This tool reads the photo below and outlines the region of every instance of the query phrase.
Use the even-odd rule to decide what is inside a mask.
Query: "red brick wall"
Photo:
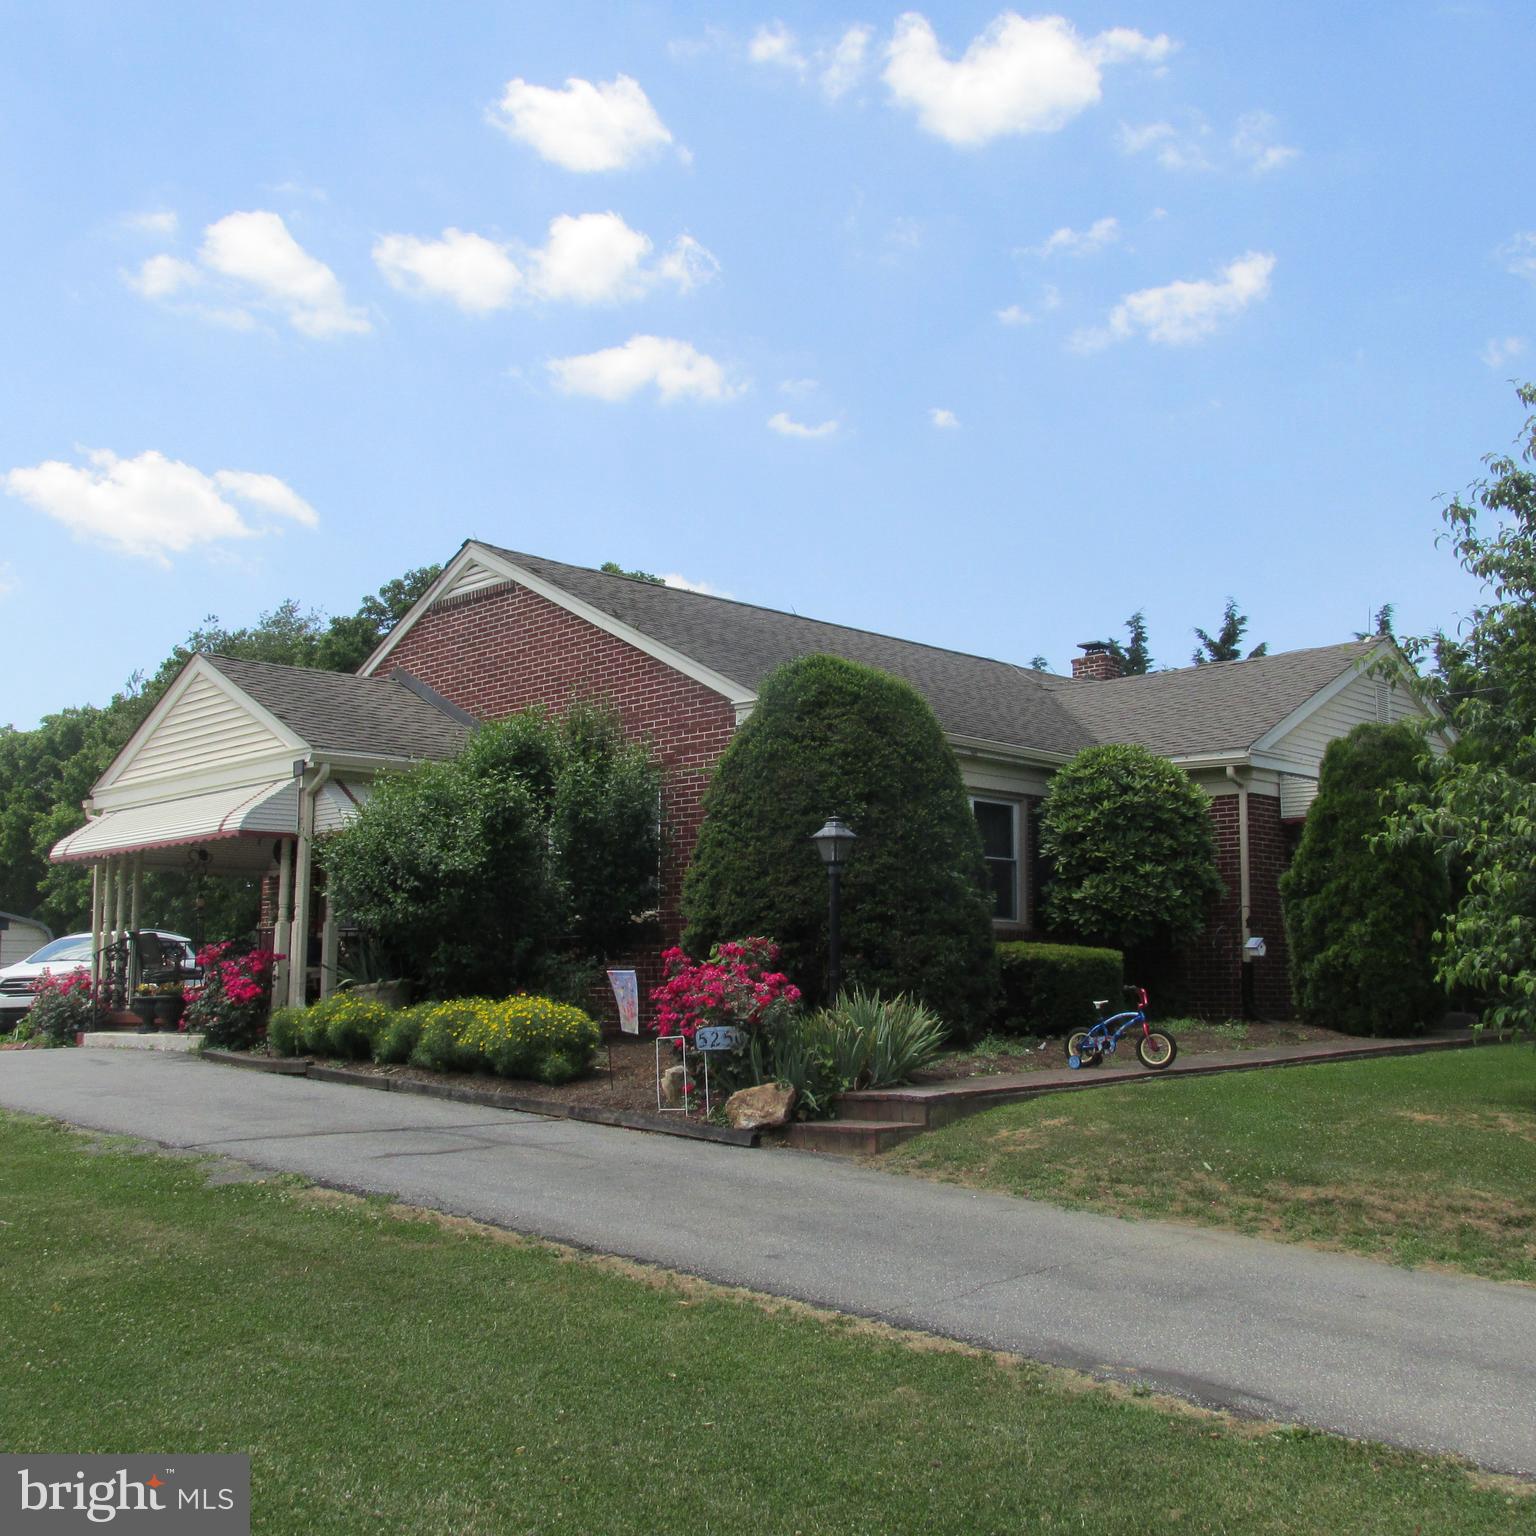
[[[1214,796],[1209,805],[1217,847],[1217,867],[1225,892],[1209,905],[1205,930],[1175,959],[1175,984],[1198,1016],[1235,1019],[1243,1015],[1240,890],[1239,795]],[[1277,881],[1289,862],[1290,844],[1281,821],[1279,798],[1249,793],[1250,932],[1266,939],[1266,959],[1253,962],[1253,1010],[1258,1017],[1287,1018],[1292,1014],[1286,946]]]
[[[735,731],[734,706],[718,694],[531,591],[510,582],[440,602],[424,613],[397,645],[381,670],[401,666],[456,704],[481,718],[498,718],[536,703],[560,711],[574,698],[591,697],[612,702],[629,736],[650,742],[662,766],[664,843],[660,934],[627,959],[640,973],[642,998],[659,978],[659,950],[679,938],[682,878],[702,821],[701,799],[710,770]]]

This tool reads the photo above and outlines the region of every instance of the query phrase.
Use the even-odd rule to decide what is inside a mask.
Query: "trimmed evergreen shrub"
[[[1000,1015],[1002,1029],[1055,1036],[1091,1026],[1097,1015],[1092,1005],[1095,999],[1110,998],[1113,1010],[1120,1011],[1123,981],[1123,956],[1117,949],[1042,943],[1014,942],[998,944],[1003,1000]]]
[[[911,685],[876,669],[818,654],[787,663],[763,679],[756,708],[720,759],[704,801],[705,819],[684,886],[685,948],[696,957],[741,934],[772,933],[783,949],[782,965],[812,1003],[824,1000],[829,882],[811,837],[832,814],[845,818],[857,835],[842,880],[843,984],[892,995],[906,992],[935,1010],[951,1033],[965,1038],[986,1023],[997,981],[990,908],[978,833],[957,762],[930,707]]]
[[[1424,785],[1423,739],[1409,726],[1364,724],[1327,746],[1317,788],[1291,868],[1280,881],[1289,950],[1293,998],[1305,1022],[1355,1035],[1416,1034],[1438,1022],[1446,1006],[1445,992],[1434,978],[1432,939],[1450,906],[1451,892],[1445,860],[1433,847],[1419,842],[1396,846],[1377,842],[1392,808],[1390,801],[1399,787]]]
[[[1040,813],[1040,849],[1051,870],[1043,904],[1049,928],[1087,943],[1109,945],[1122,950],[1146,943],[1176,944],[1193,937],[1203,928],[1208,902],[1223,889],[1216,871],[1216,852],[1207,797],[1177,765],[1137,745],[1110,745],[1084,749],[1053,777]]]

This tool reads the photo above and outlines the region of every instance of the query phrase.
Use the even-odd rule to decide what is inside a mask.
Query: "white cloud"
[[[505,249],[484,237],[449,227],[436,242],[398,234],[382,236],[373,246],[373,260],[390,284],[398,290],[420,296],[446,297],[467,313],[486,313],[509,305],[523,283],[523,275]]]
[[[124,223],[127,227],[137,232],[162,238],[173,238],[177,233],[179,226],[179,219],[176,211],[166,210],[155,210],[125,216]]]
[[[934,407],[928,413],[932,425],[936,428],[942,430],[951,430],[958,429],[960,425],[959,419],[951,409]]]
[[[1231,149],[1235,155],[1257,173],[1267,173],[1295,159],[1301,153],[1297,148],[1277,142],[1278,124],[1271,114],[1264,112],[1250,112],[1239,119],[1231,141]]]
[[[1161,167],[1174,172],[1210,172],[1221,166],[1242,168],[1256,174],[1266,174],[1298,158],[1301,150],[1279,141],[1277,120],[1268,112],[1254,111],[1239,117],[1225,149],[1212,133],[1210,126],[1196,115],[1182,129],[1164,120],[1137,126],[1122,123],[1117,137],[1122,151],[1133,156],[1150,152]]]
[[[795,34],[780,21],[758,27],[748,46],[748,57],[755,63],[784,68],[803,78],[813,74],[827,98],[836,101],[856,85],[865,71],[873,28],[865,24],[850,25],[836,40],[809,52],[803,51]]]
[[[693,237],[682,234],[656,262],[647,263],[653,248],[650,237],[631,228],[619,214],[610,212],[558,216],[550,222],[545,246],[529,250],[500,245],[478,235],[449,228],[438,241],[399,235],[384,236],[373,246],[374,261],[394,287],[410,294],[448,298],[466,312],[482,313],[505,308],[521,297],[581,304],[613,303],[637,297],[659,283],[670,283],[683,293],[712,279],[720,269],[717,259]]]
[[[689,397],[713,401],[725,401],[740,392],[740,386],[731,384],[722,365],[683,340],[636,334],[622,345],[587,354],[549,360],[547,364],[557,388],[565,393],[586,395],[609,401],[625,400],[647,386],[654,386],[663,402]]]
[[[821,88],[829,99],[837,100],[857,84],[865,71],[869,44],[873,35],[873,27],[861,24],[849,27],[831,47],[818,55]]]
[[[159,254],[144,261],[136,273],[124,274],[124,281],[144,298],[163,299],[171,297],[187,287],[196,286],[202,279],[202,273],[191,263],[168,254]]]
[[[1057,229],[1039,246],[1032,248],[1031,253],[1044,257],[1060,254],[1084,257],[1120,240],[1121,229],[1117,218],[1110,216],[1098,219],[1088,228],[1080,231],[1064,226]]]
[[[830,419],[814,426],[795,421],[787,412],[779,411],[767,420],[767,428],[780,435],[802,439],[818,439],[830,437],[839,430],[839,422],[835,419]]]
[[[1005,326],[1018,327],[1034,323],[1035,317],[1016,303],[995,311],[996,319]]]
[[[1498,254],[1509,274],[1536,281],[1536,230],[1515,233],[1508,242],[1500,248]]]
[[[1504,367],[1525,353],[1526,345],[1524,338],[1516,336],[1490,339],[1480,351],[1479,357],[1488,367],[1496,369]]]
[[[536,86],[516,77],[508,82],[498,109],[491,113],[491,121],[516,140],[529,144],[541,157],[568,170],[585,173],[621,170],[673,140],[639,83],[622,73],[612,81],[595,85],[583,78],[568,78],[563,89]]]
[[[802,72],[808,67],[808,61],[799,50],[796,35],[781,22],[761,25],[751,39],[748,50],[749,59],[755,63],[776,65]]]
[[[914,11],[899,17],[888,51],[884,78],[895,102],[916,111],[922,128],[954,145],[977,146],[1001,136],[1055,131],[1102,98],[1102,66],[1135,60],[1156,64],[1166,59],[1176,45],[1166,36],[1151,37],[1120,27],[1085,39],[1060,15],[1026,19],[1011,11],[999,15],[956,62],[945,56],[929,21]]]
[[[802,396],[813,392],[819,388],[819,381],[811,378],[799,378],[782,380],[778,387],[781,393],[794,397]]]
[[[372,328],[364,311],[347,305],[344,289],[332,270],[298,244],[279,215],[268,211],[235,212],[207,227],[198,257],[203,266],[254,291],[254,299],[283,314],[294,327],[306,335],[322,338],[344,333],[365,333]]]
[[[1267,296],[1276,258],[1270,253],[1249,252],[1228,264],[1216,280],[1179,281],[1126,295],[1111,313],[1107,327],[1077,332],[1068,344],[1078,352],[1090,352],[1139,333],[1159,344],[1182,345],[1199,341],[1215,332],[1222,323]]]
[[[252,538],[272,529],[272,517],[314,526],[318,520],[314,509],[276,476],[245,471],[221,470],[210,475],[151,450],[125,460],[106,450],[88,450],[84,466],[53,460],[0,475],[2,489],[66,526],[78,541],[169,565],[169,556],[198,546]],[[269,516],[256,524],[247,519],[251,511]]]
[[[733,594],[704,582],[695,582],[677,573],[667,573],[662,576],[663,584],[670,588],[706,595],[728,599],[732,598]]]

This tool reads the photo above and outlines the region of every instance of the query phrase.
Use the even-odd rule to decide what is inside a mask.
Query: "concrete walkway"
[[[1129,1222],[914,1180],[794,1153],[749,1151],[291,1078],[236,1072],[191,1058],[134,1052],[46,1051],[0,1053],[0,1106],[210,1152],[356,1190],[380,1193],[555,1239],[1180,1393],[1199,1402],[1431,1451],[1456,1452],[1497,1470],[1536,1475],[1536,1290],[1426,1273],[1197,1229]]]

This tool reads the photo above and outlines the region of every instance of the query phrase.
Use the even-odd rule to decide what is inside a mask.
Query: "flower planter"
[[[136,996],[131,1002],[131,1010],[139,1021],[139,1033],[148,1033],[154,1030],[157,1006],[157,999],[151,996]]]
[[[174,1032],[178,1029],[185,1006],[185,998],[180,994],[166,994],[154,998],[155,1007],[154,1016],[156,1029],[162,1032]]]

